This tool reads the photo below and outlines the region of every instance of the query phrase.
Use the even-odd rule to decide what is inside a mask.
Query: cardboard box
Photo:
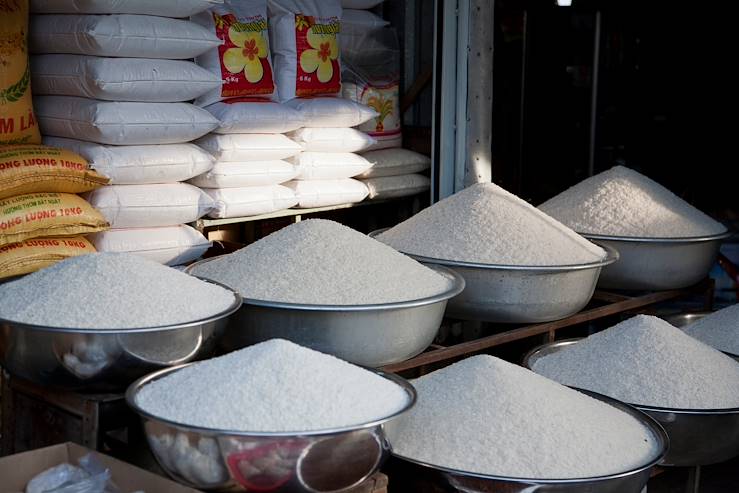
[[[68,442],[61,444],[0,458],[0,493],[12,493],[23,492],[28,482],[35,476],[45,470],[65,462],[77,465],[79,458],[92,451],[75,443]],[[141,490],[147,493],[202,493],[197,490],[182,485],[134,466],[97,452],[95,453],[102,464],[111,470],[113,480],[123,493],[128,493]]]

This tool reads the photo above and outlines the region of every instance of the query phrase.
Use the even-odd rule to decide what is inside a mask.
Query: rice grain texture
[[[580,478],[623,472],[646,464],[657,455],[657,443],[653,433],[631,416],[579,392],[565,387],[523,368],[488,355],[472,357],[424,376],[412,382],[418,393],[417,403],[411,411],[388,426],[388,433],[394,452],[402,456],[436,465],[469,472],[511,477],[545,479]]]
[[[719,234],[726,231],[726,227],[686,202],[658,183],[635,171],[622,166],[616,166],[606,171],[586,179],[540,205],[538,208],[580,233],[647,238],[690,237]]]
[[[638,315],[554,353],[537,360],[533,366],[534,371],[565,385],[583,388],[607,395],[627,403],[677,409],[722,409],[739,407],[739,363],[728,356],[702,343],[657,317]]]
[[[735,304],[706,316],[683,328],[687,334],[716,349],[732,354],[739,355],[739,304]]]
[[[442,259],[490,264],[543,266],[548,265],[568,265],[595,262],[605,257],[605,251],[519,198],[491,182],[472,186],[449,197],[421,211],[414,216],[379,235],[377,239],[404,253]]]

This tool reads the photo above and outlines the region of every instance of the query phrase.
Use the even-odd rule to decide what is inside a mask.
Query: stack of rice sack
[[[188,102],[221,86],[220,78],[194,64],[190,59],[221,44],[221,40],[200,25],[182,19],[220,2],[216,0],[186,0],[175,2],[144,2],[133,0],[91,0],[84,2],[69,0],[33,0],[29,42],[32,54],[31,71],[36,97],[34,101],[44,143],[73,150],[86,158],[94,169],[110,178],[112,185],[86,194],[87,200],[104,215],[114,229],[94,236],[92,240],[98,250],[132,252],[169,265],[185,263],[201,255],[211,245],[202,235],[185,224],[197,220],[212,208],[213,200],[198,188],[183,182],[212,168],[213,157],[190,142],[218,127],[218,121],[208,112]]]
[[[430,181],[428,177],[418,173],[431,167],[427,157],[402,148],[402,135],[400,105],[400,53],[397,34],[393,28],[387,27],[387,22],[365,9],[374,7],[381,2],[374,0],[343,0],[342,39],[342,53],[344,57],[342,94],[347,98],[369,106],[377,112],[378,116],[359,126],[359,130],[366,132],[378,141],[362,156],[375,163],[374,167],[358,177],[367,185],[370,199],[384,199],[413,195],[430,189]]]
[[[298,176],[285,185],[295,190],[300,208],[318,207],[363,201],[368,192],[364,184],[351,178],[364,172],[373,164],[356,153],[375,143],[372,138],[352,128],[377,116],[376,112],[368,107],[338,96],[341,90],[341,71],[339,41],[342,8],[340,0],[268,0],[269,28],[278,98],[280,102],[298,111],[303,121],[303,128],[288,135],[305,149],[303,153],[291,159],[298,169]]]
[[[223,80],[223,86],[200,97],[195,103],[204,107],[221,122],[214,132],[199,140],[198,144],[216,157],[216,163],[212,169],[189,182],[201,188],[215,200],[215,207],[208,215],[217,218],[226,218],[258,215],[292,207],[298,203],[293,190],[281,185],[298,175],[295,165],[285,160],[299,153],[302,148],[283,134],[301,127],[304,123],[299,113],[290,107],[271,101],[275,91],[268,34],[267,0],[227,0],[223,3],[193,17],[193,21],[203,26],[223,41],[223,45],[208,51],[196,59],[197,63]]]
[[[68,257],[93,252],[95,248],[81,234],[100,231],[108,227],[105,219],[86,202],[74,193],[90,191],[108,182],[106,178],[89,169],[86,161],[75,153],[40,145],[41,140],[32,105],[29,65],[26,44],[28,5],[26,0],[2,4],[0,22],[0,137],[0,280],[35,271]]]

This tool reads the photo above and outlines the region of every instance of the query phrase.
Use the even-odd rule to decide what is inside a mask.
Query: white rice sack
[[[284,135],[278,134],[210,134],[194,142],[215,157],[218,162],[245,162],[279,160],[294,156],[302,151],[302,147]]]
[[[92,206],[101,212],[113,228],[128,228],[169,226],[192,222],[209,212],[213,206],[213,200],[199,188],[183,183],[173,184],[125,185],[104,186],[83,196]]]
[[[190,21],[145,15],[116,14],[116,15],[31,15],[28,40],[30,53],[57,53],[120,57],[175,59],[186,59],[193,58],[210,49],[218,46],[223,42],[206,29]]]
[[[188,142],[206,134],[218,126],[218,121],[208,112],[189,103],[167,103],[113,102],[69,96],[39,96],[34,98],[34,107],[42,134],[46,135],[71,138],[104,144],[123,145],[163,144]]]
[[[58,14],[136,14],[179,18],[188,17],[223,2],[223,0],[30,0],[30,9],[31,13]]]
[[[339,40],[340,24],[342,10],[340,0],[269,0],[268,4],[270,28],[269,32],[279,100],[283,102],[299,97],[338,94],[341,88],[341,73]]]
[[[294,190],[297,196],[298,201],[297,206],[301,208],[312,208],[360,202],[366,198],[368,194],[368,189],[362,182],[351,178],[346,179],[306,181],[291,181],[284,185]]]
[[[184,181],[206,172],[213,167],[215,160],[211,155],[195,145],[191,143],[152,145],[112,146],[65,138],[45,136],[42,143],[50,146],[69,149],[85,158],[92,168],[111,179],[111,184],[123,185],[142,184],[174,183]]]
[[[190,180],[189,183],[202,188],[232,188],[275,185],[289,181],[295,178],[299,174],[296,166],[285,161],[277,160],[273,161],[260,161],[240,163],[228,162],[219,162],[209,171]]]
[[[365,10],[361,10],[344,8],[342,12],[341,25],[342,23],[342,30],[371,30],[381,28],[389,25],[390,23],[373,13]]]
[[[382,0],[341,0],[341,4],[344,9],[369,9],[374,7],[378,5],[384,1]]]
[[[204,189],[204,192],[211,196],[214,201],[214,209],[209,213],[209,217],[218,218],[227,218],[260,215],[289,208],[297,204],[297,199],[292,189],[279,185],[266,186],[214,189]]]
[[[298,171],[297,180],[327,180],[349,178],[361,174],[372,167],[373,163],[358,154],[338,152],[337,153],[317,152],[303,152],[290,160],[297,166]]]
[[[417,174],[409,174],[407,175],[372,178],[362,180],[369,190],[368,199],[385,199],[414,195],[430,189],[430,179],[425,176]]]
[[[285,103],[300,112],[305,122],[305,127],[355,127],[379,115],[376,111],[366,106],[347,99],[335,97],[322,97],[306,99],[294,99]]]
[[[219,77],[189,61],[134,58],[112,58],[83,55],[49,54],[30,57],[33,93],[37,95],[59,95],[74,96],[113,101],[164,102],[179,102],[192,100],[210,90],[220,90],[222,82]]]
[[[246,101],[242,99],[231,99],[205,107],[214,117],[220,121],[220,126],[213,132],[222,134],[239,133],[286,133],[304,126],[302,114],[293,108],[279,103],[266,101]]]
[[[224,42],[221,46],[209,50],[197,57],[195,62],[223,80],[223,86],[207,93],[196,100],[195,105],[204,106],[229,98],[251,96],[271,97],[274,92],[273,72],[270,60],[267,20],[267,0],[225,0],[224,4],[215,6],[208,10],[192,17],[192,21],[204,27]]]
[[[361,155],[375,164],[374,166],[365,172],[358,176],[359,179],[392,176],[406,175],[426,170],[430,168],[431,162],[430,158],[422,154],[407,149],[397,148],[365,152]]]
[[[200,232],[189,226],[183,225],[152,228],[113,229],[88,236],[98,252],[124,252],[138,255],[163,264],[172,266],[187,263],[200,257],[210,248],[211,244]]]
[[[402,139],[399,80],[393,80],[387,83],[377,83],[367,82],[360,84],[349,82],[342,84],[342,96],[346,98],[368,106],[377,112],[377,116],[358,126],[357,130],[367,133],[377,141],[367,150],[375,150],[402,146]]]
[[[369,148],[376,143],[375,139],[364,133],[352,128],[302,128],[289,134],[290,138],[303,146],[304,150],[308,151],[323,152],[359,152]]]

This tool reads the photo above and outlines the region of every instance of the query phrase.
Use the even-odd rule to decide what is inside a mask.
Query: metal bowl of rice
[[[580,233],[584,237],[603,246],[608,246],[618,251],[621,257],[618,262],[604,268],[598,282],[598,287],[605,289],[636,290],[664,290],[688,287],[704,279],[716,261],[721,243],[725,239],[731,236],[731,232],[727,231],[719,234],[696,237],[670,238],[651,238],[616,236]]]
[[[630,405],[650,416],[664,428],[670,440],[670,448],[661,465],[688,466],[707,465],[722,462],[739,455],[739,408],[719,409],[686,409],[658,407],[631,403]],[[578,343],[583,338],[572,338],[545,344],[531,350],[523,359],[523,366],[534,371],[538,359],[558,351],[567,346]]]
[[[127,404],[142,418],[145,436],[159,465],[175,480],[201,490],[244,492],[256,491],[290,493],[311,493],[344,491],[360,484],[377,471],[389,455],[390,449],[383,426],[409,410],[415,404],[416,394],[412,385],[400,377],[377,370],[370,370],[401,386],[408,398],[405,406],[394,414],[380,417],[374,421],[348,427],[302,432],[256,432],[203,428],[168,420],[151,414],[138,405],[136,395],[146,385],[189,365],[183,365],[155,372],[134,382],[126,392]]]
[[[521,478],[496,475],[492,471],[488,474],[473,473],[439,466],[412,459],[395,454],[389,462],[388,471],[392,478],[398,477],[400,490],[410,493],[424,493],[430,491],[442,493],[486,493],[490,492],[527,493],[533,492],[542,493],[640,493],[647,484],[653,467],[660,463],[668,449],[669,440],[661,426],[653,419],[634,408],[609,397],[580,389],[576,389],[584,394],[608,404],[633,417],[652,432],[657,445],[655,454],[644,463],[627,471],[619,471],[612,474],[593,477],[561,479]]]
[[[448,300],[458,295],[465,289],[465,281],[457,272],[440,266],[433,269],[450,281],[447,290],[432,296],[406,301],[359,305],[326,305],[282,302],[244,298],[242,306],[231,319],[221,342],[222,350],[232,351],[275,338],[282,338],[324,353],[330,354],[356,364],[371,367],[378,367],[407,360],[423,351],[433,342],[441,325]],[[200,265],[220,257],[214,257],[191,264],[185,272],[192,274]]]
[[[449,301],[446,314],[450,318],[506,323],[538,323],[561,319],[576,313],[585,307],[593,295],[601,270],[619,259],[619,253],[609,246],[599,245],[608,253],[604,259],[588,263],[569,265],[535,266],[487,264],[457,261],[426,257],[401,252],[428,266],[439,266],[451,269],[464,278],[466,286],[463,292]],[[386,229],[380,229],[369,234],[374,238]]]
[[[117,392],[124,390],[131,382],[153,371],[203,358],[211,357],[214,353],[227,321],[241,306],[241,297],[232,291],[233,301],[228,308],[203,319],[171,325],[155,327],[135,327],[122,329],[100,328],[72,328],[35,325],[0,319],[0,364],[14,377],[18,377],[39,385],[64,390],[92,393]]]

